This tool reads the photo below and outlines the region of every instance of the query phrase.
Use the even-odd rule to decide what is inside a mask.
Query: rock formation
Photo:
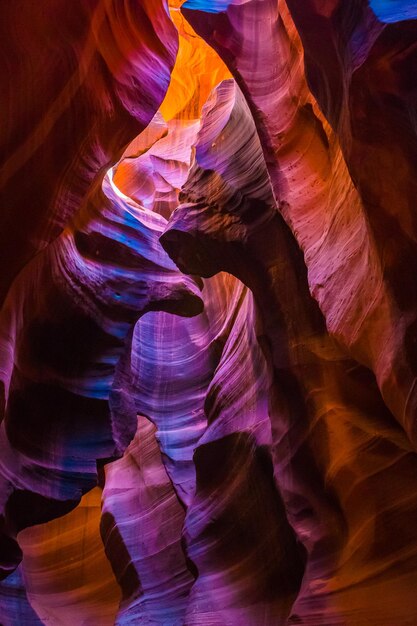
[[[64,2],[5,2],[0,23],[3,58],[0,98],[3,105],[0,234],[0,572],[0,625],[5,626],[144,624],[158,626],[415,626],[417,622],[417,385],[417,229],[414,216],[417,193],[417,7],[411,0],[100,0]]]

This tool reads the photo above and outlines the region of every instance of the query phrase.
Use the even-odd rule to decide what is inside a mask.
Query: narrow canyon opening
[[[80,0],[36,3],[26,0],[1,8],[0,43],[5,60],[0,91],[5,119],[0,184],[0,300],[0,626],[150,624],[158,626],[415,626],[417,622],[416,448],[417,242],[415,207],[417,172],[416,110],[417,14],[413,2],[317,0]]]

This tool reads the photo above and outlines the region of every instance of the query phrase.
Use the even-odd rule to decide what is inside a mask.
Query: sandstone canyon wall
[[[0,6],[1,88],[0,253],[0,626],[128,626],[417,626],[417,218],[417,3],[411,0],[13,0]]]

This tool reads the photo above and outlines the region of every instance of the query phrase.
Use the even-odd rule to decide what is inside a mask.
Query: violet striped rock
[[[2,455],[0,470],[2,488],[3,554],[4,574],[18,562],[19,549],[9,537],[29,525],[42,522],[71,509],[85,492],[96,484],[96,462],[123,454],[136,429],[135,410],[118,421],[116,412],[111,410],[113,381],[119,360],[129,348],[129,336],[137,319],[147,311],[160,309],[187,315],[197,314],[202,306],[197,287],[191,280],[181,275],[160,246],[158,238],[164,227],[165,219],[119,196],[109,173],[100,189],[89,198],[76,220],[22,271],[8,295],[1,319],[2,379],[5,392],[5,413],[0,432]]]
[[[355,591],[350,593],[352,570],[359,579],[366,578],[367,569],[361,562],[361,552],[375,544],[375,557],[367,562],[377,572],[382,562],[376,546],[381,539],[366,534],[369,520],[362,507],[362,516],[354,514],[370,479],[377,493],[388,489],[388,474],[395,484],[409,483],[416,460],[411,446],[384,404],[372,374],[344,353],[328,334],[321,312],[309,292],[306,269],[295,239],[276,210],[266,168],[259,165],[260,143],[253,133],[252,161],[242,155],[250,134],[236,133],[254,124],[239,89],[230,82],[221,84],[206,108],[196,148],[196,158],[180,197],[183,202],[173,214],[161,241],[182,269],[207,276],[221,269],[231,271],[251,287],[260,310],[266,349],[274,372],[269,412],[274,437],[272,446],[275,478],[285,503],[288,520],[308,553],[302,588],[292,608],[292,618],[307,622],[352,623],[368,611],[389,613],[393,619],[399,607],[375,606],[370,598],[366,608],[358,607]],[[366,504],[369,518],[382,521],[395,500],[399,515],[381,532],[386,539],[387,558],[395,559],[388,546],[394,533],[411,561],[414,557],[402,524],[410,526],[417,502],[414,496],[404,501],[394,488],[385,506],[377,509],[370,498]],[[241,153],[243,162],[239,172],[247,172],[245,188],[236,176],[235,166]],[[409,566],[399,556],[391,572],[407,571]],[[375,463],[374,453],[390,448],[380,466]],[[348,498],[346,492],[346,475],[357,476]],[[334,455],[343,441],[343,463],[339,466]],[[408,620],[417,607],[413,604],[403,609]],[[254,616],[247,623],[260,623],[263,618]],[[223,265],[217,252],[221,246],[223,251]],[[220,169],[213,167],[220,154]],[[273,617],[265,617],[265,623],[273,623]]]
[[[417,623],[416,290],[416,87],[417,13],[412,0],[81,0],[38,3],[16,0],[0,8],[2,130],[0,134],[0,626],[127,626],[413,626]]]

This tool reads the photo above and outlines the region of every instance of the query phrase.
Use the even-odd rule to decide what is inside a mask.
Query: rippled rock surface
[[[408,0],[80,0],[37,3],[23,0],[3,3],[0,22],[2,130],[0,134],[0,626],[127,626],[415,626],[417,622],[417,351],[417,262],[415,205],[417,196],[417,6]]]

